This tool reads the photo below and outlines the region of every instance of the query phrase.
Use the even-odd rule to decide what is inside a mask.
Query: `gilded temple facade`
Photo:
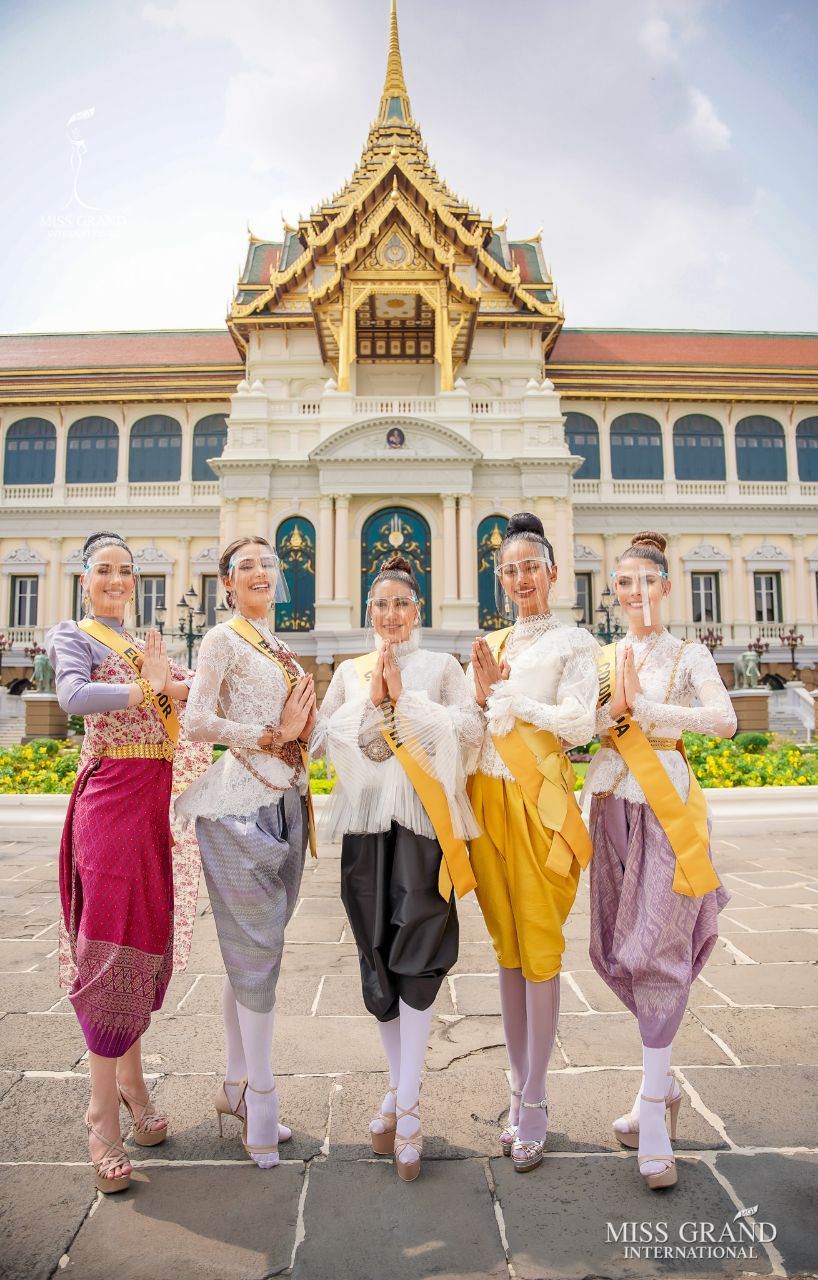
[[[446,186],[429,157],[406,90],[393,0],[385,83],[363,153],[348,183],[275,241],[252,237],[224,330],[0,337],[0,451],[4,464],[0,519],[0,627],[15,645],[4,666],[25,666],[24,653],[56,619],[77,613],[81,543],[89,530],[116,527],[132,542],[143,574],[138,626],[161,622],[172,634],[194,593],[202,627],[219,617],[218,547],[242,533],[264,532],[277,542],[293,598],[276,624],[325,678],[336,659],[363,648],[362,620],[369,580],[388,551],[399,546],[417,566],[430,643],[465,656],[476,628],[494,626],[492,555],[512,511],[531,508],[542,517],[559,562],[556,611],[592,625],[617,554],[637,528],[655,527],[670,534],[673,630],[693,635],[710,627],[721,636],[717,657],[726,663],[758,635],[783,659],[779,633],[793,624],[804,637],[801,661],[818,657],[818,337],[814,335],[575,330],[567,328],[539,235],[519,241]]]

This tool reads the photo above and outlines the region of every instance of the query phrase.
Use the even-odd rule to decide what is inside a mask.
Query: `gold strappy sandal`
[[[92,1136],[105,1145],[105,1151],[100,1159],[90,1159],[95,1171],[95,1181],[97,1189],[105,1195],[123,1191],[129,1187],[131,1179],[130,1173],[116,1177],[109,1176],[111,1170],[124,1164],[131,1164],[122,1144],[121,1135],[119,1142],[109,1140],[90,1123],[86,1113],[85,1124],[90,1138]]]
[[[418,1178],[421,1169],[422,1139],[418,1100],[412,1109],[405,1109],[396,1103],[396,1123],[406,1116],[410,1116],[418,1120],[418,1128],[410,1137],[406,1138],[396,1133],[394,1140],[394,1161],[399,1178],[408,1183]],[[398,1158],[407,1147],[415,1151],[415,1159],[410,1161],[402,1161]]]
[[[370,1140],[373,1154],[392,1156],[394,1152],[397,1118],[396,1111],[384,1112],[382,1103],[378,1112],[370,1123],[381,1121],[385,1127],[380,1131],[369,1129]],[[397,1097],[397,1089],[390,1086],[387,1092]]]
[[[168,1119],[155,1110],[150,1100],[144,1104],[131,1097],[121,1086],[117,1084],[117,1089],[120,1101],[128,1111],[132,1122],[132,1140],[138,1145],[145,1147],[155,1146],[165,1141],[168,1134]],[[147,1126],[146,1121],[156,1118],[161,1119],[164,1123],[154,1128]]]

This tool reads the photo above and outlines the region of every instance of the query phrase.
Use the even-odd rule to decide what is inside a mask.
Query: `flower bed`
[[[719,788],[818,785],[818,749],[782,741],[771,734],[743,733],[731,741],[695,734],[685,734],[685,744],[691,765],[703,788]],[[68,794],[73,786],[80,750],[62,741],[41,739],[26,745],[0,749],[0,794]],[[310,788],[314,795],[330,794],[335,787],[335,774],[323,758],[310,763]],[[577,790],[581,785],[586,768],[585,762],[576,762],[575,767]],[[595,744],[588,750],[591,756],[598,748]]]

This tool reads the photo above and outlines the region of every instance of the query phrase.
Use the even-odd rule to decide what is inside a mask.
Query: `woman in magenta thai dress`
[[[67,988],[89,1049],[91,1096],[86,1122],[98,1188],[105,1193],[125,1189],[132,1170],[122,1145],[119,1114],[120,1102],[129,1110],[135,1143],[152,1147],[167,1137],[167,1119],[152,1108],[142,1070],[141,1039],[154,1010],[160,1009],[174,964],[174,872],[178,871],[176,903],[176,957],[183,968],[189,948],[198,882],[198,851],[191,841],[173,847],[169,815],[172,794],[208,764],[194,747],[179,750],[179,706],[188,696],[187,673],[169,663],[161,636],[153,630],[142,644],[124,629],[125,612],[135,593],[136,575],[132,554],[120,535],[106,533],[89,536],[84,547],[82,584],[86,615],[81,623],[62,622],[46,637],[60,705],[67,713],[85,715],[85,736],[78,775],[69,803],[60,852],[61,937],[60,980]],[[188,775],[174,781],[174,756]]]

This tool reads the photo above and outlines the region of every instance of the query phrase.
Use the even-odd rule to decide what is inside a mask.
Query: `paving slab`
[[[629,1012],[605,1014],[590,1014],[586,1016],[561,1019],[558,1035],[569,1066],[607,1066],[640,1064],[642,1060],[642,1047],[636,1020]],[[674,1063],[725,1063],[731,1060],[696,1022],[691,1013],[686,1012],[674,1043]]]
[[[31,1012],[44,1012],[50,1009],[65,996],[65,991],[59,987],[56,970],[50,973],[40,972],[26,973],[0,974],[0,1012],[16,1013]]]
[[[723,934],[742,952],[748,957],[758,963],[795,962],[818,963],[818,934],[803,930],[795,930],[783,932],[764,932],[750,933],[734,927],[722,929]]]
[[[318,1017],[345,1015],[368,1016],[362,997],[360,979],[359,975],[337,976],[331,975],[324,978],[316,1011]],[[444,981],[438,993],[434,1006],[436,1013],[454,1014],[454,1009],[448,983]]]
[[[295,918],[305,917],[319,917],[346,920],[346,915],[341,899],[334,900],[326,896],[316,897],[308,897],[309,887],[302,885],[302,894]]]
[[[699,1008],[696,1016],[731,1047],[742,1064],[813,1064],[818,1062],[818,1009],[740,1009],[729,1008],[713,1009]]]
[[[789,1276],[812,1276],[818,1273],[818,1239],[815,1228],[815,1208],[818,1203],[818,1158],[813,1154],[780,1155],[776,1153],[747,1155],[718,1154],[715,1167],[726,1176],[744,1206],[758,1206],[757,1220],[773,1224],[776,1229],[774,1244],[782,1256],[785,1269]]]
[[[70,1250],[68,1265],[59,1273],[88,1280],[144,1280],[146,1275],[175,1276],[182,1280],[205,1276],[209,1280],[260,1280],[288,1266],[293,1248],[304,1166],[286,1164],[265,1172],[248,1163],[234,1166],[187,1168],[157,1167],[139,1169],[126,1192],[102,1198],[94,1214],[83,1225]]]
[[[75,1015],[68,1016],[56,1014],[8,1014],[0,1020],[0,1068],[16,1070],[30,1069],[60,1071],[73,1069],[86,1052],[86,1045]]]
[[[286,934],[288,942],[317,943],[338,943],[342,941],[346,922],[345,917],[304,916],[299,915],[291,920],[287,927]]]
[[[509,1160],[495,1159],[491,1163],[515,1276],[522,1280],[543,1280],[547,1277],[605,1280],[650,1280],[659,1275],[690,1277],[769,1274],[772,1268],[765,1253],[759,1259],[728,1261],[717,1259],[689,1262],[667,1259],[625,1257],[626,1245],[610,1234],[624,1231],[654,1233],[659,1247],[663,1247],[658,1223],[666,1224],[667,1246],[679,1246],[682,1223],[706,1221],[721,1225],[732,1220],[736,1208],[707,1165],[692,1158],[678,1161],[679,1185],[671,1191],[659,1193],[649,1190],[638,1173],[635,1155],[621,1158],[595,1157],[574,1160],[548,1156],[540,1168],[523,1176],[516,1174]]]
[[[454,1062],[480,1054],[482,1062],[492,1066],[499,1065],[505,1069],[508,1063],[500,1017],[490,1016],[472,1016],[444,1022],[437,1020],[433,1024],[426,1059],[429,1069],[446,1069]]]
[[[308,1015],[311,1011],[318,990],[320,978],[317,974],[304,977],[296,974],[281,973],[276,992],[276,1014],[299,1014]],[[176,1011],[185,1014],[201,1014],[220,1015],[224,976],[200,975],[195,985],[184,998],[181,1009],[177,1006]]]
[[[32,971],[40,966],[55,950],[56,942],[51,940],[10,941],[6,939],[0,939],[0,973],[15,973]],[[53,959],[53,972],[57,973],[56,955]]]
[[[77,1078],[30,1078],[21,1078],[0,1100],[0,1160],[20,1162],[33,1159],[48,1161],[86,1161],[88,1157],[87,1134],[83,1119],[88,1104],[89,1092],[87,1079]],[[90,1169],[86,1176],[91,1186]],[[123,1125],[127,1116],[123,1113]]]
[[[707,1108],[722,1120],[729,1138],[736,1146],[818,1147],[818,1109],[814,1106],[818,1092],[818,1067],[792,1065],[785,1067],[749,1067],[740,1069],[692,1068],[685,1070],[684,1075],[701,1097]]]
[[[731,921],[747,929],[754,931],[774,932],[792,929],[818,929],[818,911],[815,907],[798,905],[769,907],[764,906],[734,909],[731,902],[723,911],[722,918],[726,921]]]
[[[4,1280],[50,1280],[96,1197],[96,1191],[90,1167],[64,1168],[23,1166],[0,1168],[0,1272]]]
[[[282,974],[293,974],[303,977],[309,975],[340,974],[359,973],[360,969],[357,949],[353,943],[327,944],[316,943],[310,944],[295,942],[285,942],[282,961]]]
[[[818,966],[807,964],[783,963],[771,963],[763,965],[737,966],[708,966],[706,973],[707,981],[732,1002],[741,1006],[766,1005],[777,1007],[801,1007],[818,1005]],[[700,987],[691,1002],[696,1004],[708,1002]]]
[[[497,973],[497,962],[493,947],[488,941],[483,943],[461,943],[459,949],[458,960],[451,972],[455,974],[462,973]]]
[[[390,1162],[361,1163],[350,1178],[348,1165],[327,1163],[312,1165],[304,1215],[305,1238],[297,1253],[293,1280],[312,1280],[331,1275],[334,1280],[385,1280],[394,1276],[404,1280],[425,1280],[432,1276],[445,1280],[475,1280],[508,1275],[482,1162],[474,1160],[428,1161],[420,1178],[411,1186],[400,1183]]]

